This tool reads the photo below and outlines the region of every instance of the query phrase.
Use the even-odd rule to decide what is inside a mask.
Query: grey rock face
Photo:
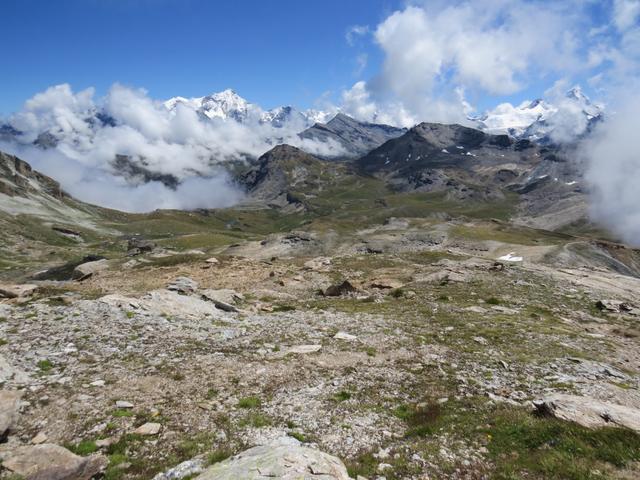
[[[106,467],[107,459],[101,455],[94,455],[87,457],[81,457],[60,446],[51,444],[18,447],[10,456],[3,461],[3,467],[12,472],[23,477],[27,480],[88,480]]]
[[[9,432],[14,426],[18,418],[19,402],[22,395],[20,391],[6,390],[2,390],[0,393],[0,439],[5,438]]]
[[[563,420],[574,422],[589,428],[595,428],[607,426],[625,427],[640,433],[640,409],[615,404],[598,400],[594,398],[561,394],[557,394],[550,397],[533,402],[536,409],[542,413],[550,415]]]
[[[355,157],[362,155],[379,146],[391,139],[398,137],[404,133],[406,129],[394,127],[388,125],[363,122],[358,121],[346,115],[340,113],[326,124],[317,123],[308,129],[300,133],[299,136],[304,139],[311,139],[323,142],[333,142],[343,148],[346,157]]]
[[[236,456],[212,466],[195,479],[200,480],[217,480],[258,479],[267,477],[283,480],[350,480],[347,471],[343,463],[337,458],[317,450],[297,445],[282,445],[276,446],[266,445],[252,448]]]

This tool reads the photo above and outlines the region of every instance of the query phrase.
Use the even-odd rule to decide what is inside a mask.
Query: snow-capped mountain
[[[568,91],[565,95],[551,102],[540,99],[532,101],[526,101],[517,106],[506,103],[501,104],[492,110],[479,117],[470,118],[478,127],[488,133],[495,134],[508,134],[517,138],[524,138],[542,143],[571,141],[585,134],[603,116],[603,107],[592,102],[582,91],[580,87],[576,86]]]
[[[302,111],[290,106],[283,106],[264,111],[260,106],[249,102],[231,89],[205,96],[193,98],[175,97],[163,102],[164,106],[171,112],[175,112],[178,104],[195,110],[198,114],[210,119],[216,118],[225,120],[232,119],[241,123],[257,122],[263,124],[269,124],[277,128],[282,128],[286,126],[293,126],[301,130],[309,127],[316,123],[327,121],[336,112],[326,112],[312,109]]]

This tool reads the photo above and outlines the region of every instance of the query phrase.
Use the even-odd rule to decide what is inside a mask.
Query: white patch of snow
[[[510,252],[509,254],[499,257],[498,260],[500,260],[512,262],[522,262],[524,257],[520,256],[515,256],[515,252]]]

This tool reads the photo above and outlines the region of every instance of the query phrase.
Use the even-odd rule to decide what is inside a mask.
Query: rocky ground
[[[192,477],[214,463],[202,478],[250,478],[238,472],[251,471],[260,479],[279,475],[251,467],[267,454],[272,470],[281,451],[286,468],[303,465],[308,478],[403,478],[637,478],[640,472],[640,368],[638,292],[640,279],[605,268],[600,260],[584,263],[566,243],[552,239],[524,241],[497,235],[484,241],[464,239],[463,225],[398,219],[349,235],[315,232],[280,234],[210,251],[173,252],[152,246],[84,265],[67,281],[40,280],[0,303],[0,378],[6,398],[0,398],[0,418],[7,442],[0,445],[5,477],[48,478],[88,478],[97,473],[109,479],[149,478],[169,470],[161,479]],[[33,465],[46,456],[66,456],[72,476],[36,476]],[[223,459],[258,445],[266,445],[232,460]],[[295,459],[299,448],[299,458],[313,458],[313,468]],[[17,288],[4,285],[5,297]]]

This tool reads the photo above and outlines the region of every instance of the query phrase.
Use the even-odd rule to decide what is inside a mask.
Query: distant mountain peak
[[[603,109],[600,105],[594,104],[584,92],[580,86],[574,86],[562,96],[549,101],[541,99],[523,102],[517,106],[508,103],[504,103],[478,117],[470,118],[478,128],[488,133],[497,134],[508,134],[517,138],[524,138],[544,143],[549,143],[554,135],[560,137],[565,141],[570,141],[578,138],[589,130],[594,122],[599,120],[603,114]],[[568,121],[572,125],[565,125]]]

